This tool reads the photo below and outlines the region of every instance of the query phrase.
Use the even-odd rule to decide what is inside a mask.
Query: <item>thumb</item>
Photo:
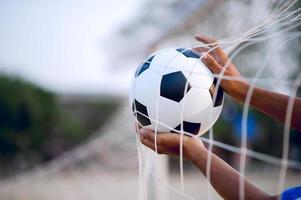
[[[141,129],[140,130],[140,134],[151,141],[154,141],[155,139],[155,134],[152,130],[144,128],[143,128]]]
[[[219,64],[211,55],[207,54],[203,54],[201,57],[201,59],[206,66],[215,74],[219,74],[222,70],[224,68],[220,65]]]

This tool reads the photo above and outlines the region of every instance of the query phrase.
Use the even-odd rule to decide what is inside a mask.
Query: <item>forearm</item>
[[[226,92],[235,99],[241,102],[245,102],[247,94],[250,88],[250,86],[246,80],[242,77],[240,73],[224,51],[220,47],[216,46],[217,41],[211,38],[201,35],[197,35],[196,39],[204,43],[216,47],[210,52],[195,48],[195,50],[202,53],[202,60],[213,73],[217,75],[223,74],[227,77],[230,77],[230,79],[224,78],[221,82],[221,86],[224,90]],[[250,104],[262,112],[270,116],[283,122],[285,122],[286,118],[286,114],[287,108],[289,101],[289,96],[267,91],[266,90],[255,87],[253,92]],[[301,98],[295,98],[294,101],[291,118],[291,127],[295,128],[301,131]]]
[[[286,116],[289,101],[289,96],[273,92],[268,91],[257,87],[254,87],[251,98],[250,104],[258,110],[282,122],[285,122]],[[301,99],[296,97],[293,102],[293,106],[291,116],[291,126],[297,130],[301,130]],[[241,84],[241,90],[232,93],[232,96],[236,99],[241,102],[245,102],[247,94],[251,86],[247,84]]]
[[[210,181],[217,192],[225,199],[239,199],[239,180],[240,176],[238,172],[234,170],[234,169],[221,159],[212,153],[211,155]],[[189,159],[201,170],[204,175],[206,175],[206,170],[208,159],[208,151],[204,148],[199,148],[199,150],[192,153],[192,154],[188,155],[188,159]],[[244,178],[245,192],[245,199],[277,199],[268,195],[253,185]]]

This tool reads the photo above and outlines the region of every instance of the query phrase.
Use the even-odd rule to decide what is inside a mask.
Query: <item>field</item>
[[[95,168],[94,169],[74,171],[66,171],[59,174],[51,175],[44,177],[37,176],[33,178],[24,177],[18,180],[4,181],[0,183],[0,199],[11,200],[54,200],[52,199],[76,200],[87,199],[91,200],[108,199],[112,200],[129,199],[136,199],[138,194],[138,175],[136,172],[106,173]],[[279,171],[266,169],[247,172],[247,177],[265,191],[271,193],[276,193],[278,175]],[[207,181],[202,176],[197,174],[197,172],[185,173],[185,192],[196,199],[203,199],[207,198]],[[290,186],[297,185],[301,179],[301,174],[299,173],[290,172],[287,177],[286,182],[286,186]],[[176,188],[180,188],[179,176],[174,174],[169,177],[169,183]],[[165,192],[169,197],[168,199],[179,200],[184,198],[173,191],[166,188]],[[221,199],[218,195],[214,192],[214,199]],[[165,187],[161,183],[160,186]]]

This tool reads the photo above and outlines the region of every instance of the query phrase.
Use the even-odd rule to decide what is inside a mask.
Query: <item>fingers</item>
[[[211,44],[209,45],[213,47],[217,45],[217,41],[215,39],[202,35],[195,35],[195,38],[199,41],[205,44]]]
[[[212,52],[210,47],[195,47],[193,48],[192,49],[192,50],[202,55],[203,53],[212,55],[213,56],[214,56],[213,51]]]
[[[154,134],[155,134],[152,130],[143,128],[139,130],[140,135],[140,139],[143,144],[153,149],[154,151],[155,147],[155,138]]]
[[[195,38],[199,41],[209,45],[210,49],[209,54],[214,57],[219,64],[223,66],[224,65],[228,62],[228,57],[226,53],[221,48],[216,40],[203,35],[196,35]],[[199,49],[203,52],[207,52],[203,50],[205,49]],[[196,50],[197,52],[197,47]]]
[[[206,47],[208,48],[204,47],[196,47],[192,48],[192,50],[197,52],[200,53],[205,52],[206,53],[210,51],[210,48]]]
[[[207,54],[207,55],[201,57],[203,57],[202,60],[211,71],[215,74],[219,74],[223,69],[224,68],[220,65],[219,64],[211,55]]]
[[[144,128],[140,129],[140,134],[142,135],[149,140],[154,141],[155,139],[155,134],[152,130]]]
[[[154,141],[152,141],[142,135],[140,135],[140,139],[141,143],[155,151],[155,145]]]
[[[140,139],[141,143],[150,148],[154,151],[156,151],[155,137],[155,133],[151,130],[149,129],[145,129],[143,128],[139,130],[140,132]],[[157,143],[157,151],[159,154],[164,153],[161,148],[162,147]],[[158,141],[158,139],[159,135],[157,135],[157,140]]]

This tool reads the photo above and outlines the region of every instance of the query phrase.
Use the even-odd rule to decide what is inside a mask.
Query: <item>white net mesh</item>
[[[210,153],[217,147],[239,155],[239,172],[241,176],[239,189],[240,199],[245,199],[243,178],[246,176],[265,191],[278,195],[286,186],[300,183],[300,173],[293,174],[286,172],[294,170],[300,172],[301,164],[298,160],[289,158],[289,144],[291,132],[290,125],[294,98],[300,85],[301,77],[300,68],[297,63],[298,58],[293,52],[300,47],[300,31],[294,29],[300,25],[300,9],[294,7],[300,1],[292,0],[271,0],[267,1],[257,0],[248,1],[232,0],[226,2],[210,1],[205,11],[196,12],[193,8],[200,5],[199,1],[191,1],[185,14],[195,12],[193,17],[186,18],[184,27],[174,22],[171,27],[166,27],[170,24],[158,17],[155,22],[145,20],[140,30],[135,23],[129,29],[139,29],[135,33],[126,35],[126,39],[133,47],[129,49],[129,45],[123,45],[128,55],[136,54],[140,55],[147,50],[167,46],[181,46],[191,44],[189,48],[198,47],[208,48],[208,52],[219,46],[226,50],[241,72],[249,75],[244,77],[250,84],[286,93],[290,96],[285,119],[282,143],[274,144],[282,147],[281,157],[253,150],[248,144],[248,120],[250,109],[250,102],[254,87],[249,88],[242,110],[241,137],[238,146],[217,140],[218,131],[213,128],[209,130],[208,137],[199,137],[207,145]],[[200,172],[192,170],[186,173],[185,162],[183,155],[182,142],[180,146],[180,157],[177,171],[173,174],[167,171],[167,158],[152,152],[141,143],[133,127],[134,117],[126,101],[110,123],[96,132],[93,137],[83,144],[49,163],[33,170],[1,182],[0,187],[0,199],[130,199],[216,199],[220,198],[209,184],[211,159],[208,159],[207,166],[206,179],[200,176]],[[191,34],[199,32],[219,38],[217,46],[213,48],[207,45],[187,43],[187,37],[191,38]],[[248,158],[252,158],[268,165],[253,174],[248,173]],[[218,74],[213,76],[218,78],[217,87],[219,87],[221,79],[240,80],[240,78],[229,77],[222,74]],[[159,34],[150,26],[157,23],[159,29],[164,29],[166,34]],[[177,18],[181,18],[173,12],[165,12],[165,18],[170,14]],[[158,120],[158,116],[151,120],[166,127],[166,125]],[[139,185],[137,180],[137,166],[139,166]],[[155,11],[159,13],[164,11],[165,7]],[[144,40],[144,37],[150,37],[151,42]],[[255,44],[260,46],[256,50],[252,49]],[[287,72],[296,71],[293,77]],[[170,6],[169,1],[165,1],[164,6]],[[148,5],[154,6],[154,2],[150,0]],[[175,7],[182,5],[175,3],[171,3]],[[136,38],[142,38],[141,42],[137,42]],[[112,50],[120,51],[119,47]],[[155,44],[150,47],[150,43]]]
[[[240,175],[239,194],[239,199],[244,199],[245,195],[244,191],[244,183],[246,164],[246,158],[250,157],[275,165],[280,166],[280,170],[277,183],[277,192],[279,195],[284,188],[287,168],[290,167],[297,169],[301,169],[301,163],[293,160],[289,160],[289,145],[290,125],[295,97],[301,80],[301,73],[297,74],[294,80],[267,78],[263,77],[263,73],[275,55],[273,51],[268,51],[263,54],[263,59],[256,66],[252,66],[256,73],[251,77],[245,77],[251,84],[246,96],[243,106],[243,111],[240,148],[219,142],[214,140],[214,132],[212,127],[209,132],[209,138],[199,138],[210,145],[208,147],[209,152],[207,166],[206,178],[210,181],[211,160],[213,146],[217,146],[230,151],[241,154],[239,171]],[[231,54],[230,59],[233,60],[245,49],[255,44],[269,42],[272,49],[279,49],[283,47],[289,48],[290,41],[295,41],[300,37],[300,33],[295,28],[300,25],[300,9],[291,9],[297,1],[267,1],[258,3],[263,8],[273,7],[272,12],[268,13],[255,9],[259,16],[257,19],[250,19],[246,22],[242,20],[240,22],[248,24],[256,23],[258,19],[261,22],[244,32],[237,30],[238,34],[232,36],[218,41],[216,46],[206,45],[195,45],[191,48],[202,47],[208,49],[207,54],[216,48],[221,47],[228,50]],[[289,100],[286,111],[285,124],[283,132],[283,137],[282,148],[282,158],[279,158],[264,154],[248,149],[247,144],[248,117],[251,99],[255,86],[261,83],[269,85],[273,84],[273,82],[288,88]],[[184,187],[183,152],[183,127],[181,127],[180,160],[180,180],[181,184],[180,189],[175,188],[168,184],[149,167],[149,163],[156,162],[156,158],[151,157],[139,141],[137,144],[138,152],[141,170],[141,178],[144,180],[148,178],[146,174],[154,176],[158,183],[166,186],[186,199],[195,199],[189,193],[185,193]],[[213,75],[219,80],[216,87],[219,87],[222,79],[230,80],[245,81],[241,78],[227,76],[223,74],[229,63],[228,63],[220,74]],[[142,181],[143,187],[141,199],[147,199],[147,185],[145,181]],[[157,124],[160,124],[170,129],[174,129],[157,120],[158,114],[155,119],[150,119]],[[212,190],[208,183],[208,199],[213,199]],[[171,68],[174,66],[166,64],[165,68]],[[235,24],[239,29],[244,25]],[[213,99],[215,102],[217,93],[215,93]],[[181,117],[183,122],[183,110],[182,108]],[[154,131],[157,133],[157,125]],[[157,155],[157,143],[155,149]],[[193,73],[191,70],[187,73]],[[238,1],[235,6],[237,8]],[[209,119],[211,114],[209,113]]]

